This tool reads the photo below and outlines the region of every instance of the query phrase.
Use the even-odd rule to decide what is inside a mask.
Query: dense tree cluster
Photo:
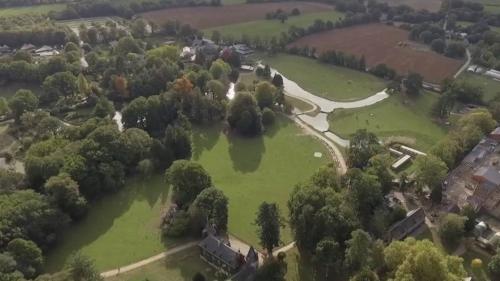
[[[21,16],[5,17],[0,17],[0,42],[9,46],[12,48],[18,48],[27,43],[33,44],[39,46],[44,45],[48,45],[52,46],[57,45],[63,45],[71,39],[71,31],[66,27],[62,25],[58,25],[42,16],[32,15],[19,15]]]

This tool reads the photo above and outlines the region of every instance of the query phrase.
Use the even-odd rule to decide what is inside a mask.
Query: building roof
[[[37,48],[33,45],[31,44],[25,44],[19,49],[22,50],[29,50]]]
[[[498,127],[494,129],[490,134],[493,135],[500,135],[500,127]]]
[[[238,258],[241,254],[227,245],[221,240],[212,235],[209,235],[197,245],[208,252],[213,256],[215,256],[227,264],[234,268],[238,268],[239,264]]]
[[[53,48],[49,46],[45,45],[40,48],[35,50],[35,53],[39,53],[53,51]]]
[[[500,186],[500,173],[495,168],[491,167],[480,167],[477,172],[474,173],[474,177],[480,177],[484,178],[484,181],[490,184],[492,184],[496,186]]]
[[[399,240],[403,238],[417,226],[425,222],[425,213],[423,208],[417,208],[407,213],[407,217],[392,225],[388,231],[391,239],[395,239]]]

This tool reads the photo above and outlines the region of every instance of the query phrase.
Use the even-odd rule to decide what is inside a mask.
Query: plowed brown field
[[[446,77],[451,77],[460,67],[463,63],[463,61],[446,57],[438,54],[425,48],[414,48],[415,43],[409,43],[408,32],[402,29],[382,24],[368,24],[333,30],[319,33],[304,37],[289,45],[289,47],[295,46],[299,47],[304,46],[314,47],[320,52],[331,50],[340,51],[360,57],[364,55],[368,66],[371,67],[383,63],[396,70],[399,74],[404,75],[410,72],[415,72],[421,74],[426,82],[439,83]]]
[[[275,11],[279,9],[290,12],[293,8],[298,8],[302,14],[320,12],[334,9],[334,7],[329,5],[319,3],[307,2],[278,2],[274,3],[248,4],[231,5],[216,7],[207,6],[174,8],[148,12],[142,14],[142,16],[159,24],[162,24],[168,21],[177,20],[182,23],[189,24],[195,28],[202,29],[239,23],[265,19],[266,13]]]

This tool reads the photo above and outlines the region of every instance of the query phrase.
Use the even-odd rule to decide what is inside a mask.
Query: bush
[[[263,111],[262,116],[262,122],[264,126],[267,126],[271,125],[275,122],[275,118],[276,118],[275,114],[271,109],[267,108],[266,107]]]
[[[171,237],[179,237],[183,236],[187,233],[190,228],[190,217],[188,213],[184,211],[178,211],[171,223],[163,226],[163,232],[166,236]]]

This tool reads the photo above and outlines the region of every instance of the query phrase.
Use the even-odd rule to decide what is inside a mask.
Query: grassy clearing
[[[409,137],[415,139],[417,148],[427,150],[446,134],[446,130],[434,123],[430,117],[430,111],[432,106],[437,100],[437,95],[429,92],[423,92],[420,97],[413,100],[397,95],[392,96],[385,100],[374,105],[365,108],[344,110],[338,110],[329,115],[330,130],[341,136],[347,138],[358,129],[366,129],[376,134],[380,137],[399,136]]]
[[[275,126],[266,132],[263,137],[254,138],[226,137],[222,132],[222,125],[206,128],[195,128],[193,134],[193,159],[201,163],[210,173],[216,186],[222,189],[229,198],[229,226],[230,232],[254,245],[258,244],[254,220],[258,205],[265,200],[278,203],[281,207],[283,215],[286,216],[286,205],[289,195],[295,184],[306,179],[318,168],[329,160],[326,148],[318,141],[308,136],[303,135],[293,122],[283,117],[279,117]],[[59,270],[70,255],[76,251],[80,251],[94,259],[99,270],[106,270],[129,264],[154,255],[182,241],[178,240],[162,241],[159,229],[161,210],[166,207],[168,200],[168,189],[160,175],[147,179],[136,178],[129,181],[124,189],[93,204],[90,212],[84,220],[72,226],[64,233],[59,245],[47,255],[46,271],[53,272]],[[284,229],[282,238],[285,243],[291,241],[290,229]],[[323,153],[323,158],[314,158],[313,154],[318,151]]]
[[[87,217],[82,221],[70,227],[63,235],[59,245],[49,253],[46,262],[46,270],[52,272],[61,269],[68,257],[75,251],[80,251],[94,259],[99,270],[105,270],[129,264],[151,256],[160,252],[173,243],[173,241],[162,241],[159,228],[161,211],[166,206],[169,189],[163,180],[163,176],[154,176],[148,179],[137,178],[129,180],[124,188],[115,194],[111,194],[94,203]]]
[[[197,272],[201,272],[209,280],[214,280],[214,269],[200,259],[198,248],[191,248],[191,249],[183,251],[156,262],[147,265],[138,269],[119,275],[119,276],[105,279],[108,281],[137,281],[150,280],[154,281],[158,280],[179,281],[190,281]]]
[[[282,32],[287,32],[291,26],[302,27],[309,27],[316,19],[320,19],[324,21],[330,21],[335,22],[344,16],[342,12],[332,11],[304,14],[297,16],[292,16],[284,23],[282,23],[278,20],[268,20],[264,19],[255,21],[216,27],[204,30],[205,34],[210,35],[215,30],[219,31],[224,36],[229,36],[235,39],[239,39],[243,36],[246,36],[251,39],[258,37],[262,40],[269,40],[274,36],[278,38]]]
[[[43,4],[45,5],[26,6],[3,8],[0,9],[0,17],[12,16],[16,16],[26,14],[47,14],[52,11],[56,12],[64,10],[66,8],[66,4]]]
[[[21,89],[25,89],[30,90],[35,94],[40,95],[43,91],[40,85],[31,84],[16,82],[13,82],[2,85],[0,85],[0,97],[10,98],[11,97],[15,94],[17,90]]]
[[[460,79],[462,79],[468,82],[473,83],[482,87],[483,89],[483,98],[484,102],[488,102],[492,100],[499,94],[500,94],[500,81],[498,81],[488,77],[482,75],[465,72],[460,77]]]
[[[254,223],[255,215],[259,205],[264,201],[279,203],[282,214],[286,219],[287,209],[286,204],[290,193],[298,182],[307,180],[317,168],[331,160],[327,150],[318,140],[303,134],[293,122],[284,117],[278,116],[276,124],[261,137],[257,138],[242,138],[234,136],[228,137],[221,133],[222,125],[210,128],[198,128],[194,130],[193,141],[193,159],[202,164],[212,177],[215,186],[224,191],[229,200],[229,229],[232,234],[255,246],[259,244]],[[282,231],[282,239],[284,243],[290,242],[292,238],[288,227]],[[314,158],[314,151],[323,153],[323,158]]]
[[[495,280],[488,274],[487,266],[491,259],[491,256],[483,251],[483,250],[478,248],[473,244],[468,247],[466,252],[461,256],[464,260],[464,266],[467,271],[473,276],[474,280],[483,281]],[[471,267],[471,262],[475,259],[480,259],[483,263],[483,267],[479,270],[473,270]]]
[[[370,96],[384,89],[385,85],[384,81],[369,74],[341,67],[333,66],[321,63],[313,59],[290,55],[282,54],[272,56],[266,56],[263,60],[282,73],[289,79],[293,80],[302,87],[316,95],[337,101],[349,101],[362,99]]]

